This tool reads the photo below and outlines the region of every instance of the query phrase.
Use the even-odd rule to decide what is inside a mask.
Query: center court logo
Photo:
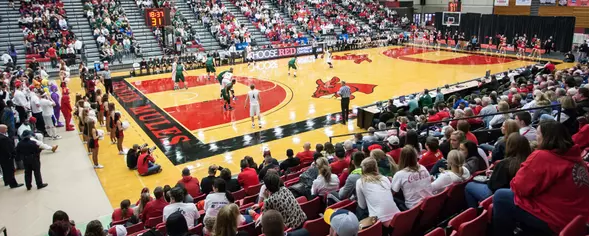
[[[315,91],[312,96],[314,98],[319,98],[327,96],[336,97],[340,97],[337,93],[341,87],[340,79],[337,77],[333,77],[330,81],[324,82],[320,79],[316,80],[317,87]],[[345,84],[350,87],[351,93],[350,99],[355,99],[354,92],[360,92],[366,94],[371,94],[374,92],[374,88],[378,85],[367,84],[347,83]]]
[[[360,64],[365,61],[366,61],[370,63],[373,61],[368,57],[368,54],[360,54],[346,53],[343,55],[334,55],[333,54],[332,59],[337,60],[351,60],[355,62],[353,63]]]
[[[515,60],[510,58],[483,55],[479,55],[462,53],[448,52],[441,50],[437,50],[422,48],[406,47],[404,48],[395,48],[389,49],[383,52],[384,55],[392,58],[415,62],[434,64],[455,65],[483,65],[507,63]],[[427,53],[446,53],[443,55],[450,55],[454,57],[439,60],[435,60],[436,56],[429,58],[427,57]]]

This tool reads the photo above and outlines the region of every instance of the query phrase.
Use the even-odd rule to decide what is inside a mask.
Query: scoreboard
[[[166,26],[170,24],[170,13],[169,9],[165,8],[148,8],[146,9],[145,10],[145,17],[146,25],[150,27],[155,27]]]
[[[448,11],[451,12],[461,12],[461,0],[449,0],[448,3]]]

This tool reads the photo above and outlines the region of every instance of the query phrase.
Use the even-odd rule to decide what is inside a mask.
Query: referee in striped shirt
[[[341,81],[341,86],[338,92],[337,93],[341,98],[342,122],[345,125],[348,119],[349,107],[351,91],[349,87],[349,86],[346,85],[345,81]]]

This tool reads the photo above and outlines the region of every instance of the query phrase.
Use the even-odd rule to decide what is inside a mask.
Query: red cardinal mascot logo
[[[316,80],[317,86],[316,90],[311,97],[318,98],[331,95],[331,96],[340,97],[337,93],[341,87],[340,79],[337,77],[333,77],[330,81],[324,82],[320,79]],[[374,92],[374,88],[378,85],[367,84],[347,83],[345,84],[350,87],[351,93],[350,99],[355,99],[354,92],[360,92],[366,94],[370,94]]]
[[[333,54],[332,59],[337,60],[353,60],[356,64],[360,64],[364,61],[371,63],[372,61],[373,60],[369,59],[367,54],[356,54],[346,53],[343,55],[334,55]]]

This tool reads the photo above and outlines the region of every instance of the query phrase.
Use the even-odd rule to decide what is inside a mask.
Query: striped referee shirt
[[[340,97],[345,98],[349,98],[351,96],[351,92],[350,88],[346,85],[345,85],[341,87],[338,92],[338,95],[340,95]]]

